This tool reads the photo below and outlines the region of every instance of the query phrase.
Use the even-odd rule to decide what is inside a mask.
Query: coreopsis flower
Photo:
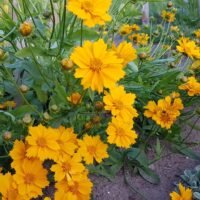
[[[79,176],[86,170],[84,166],[81,162],[82,161],[81,157],[77,154],[76,154],[72,157],[67,155],[61,159],[55,164],[51,167],[51,172],[52,170],[55,174],[54,176],[56,181],[61,181],[65,179],[69,181],[77,176]]]
[[[170,193],[171,200],[190,200],[194,199],[191,197],[193,196],[192,194],[192,190],[188,188],[185,188],[180,182],[178,186],[179,188],[179,193],[178,193],[174,191]]]
[[[75,77],[78,78],[82,78],[81,84],[83,85],[84,89],[90,88],[99,92],[99,93],[102,92],[104,87],[109,88],[113,87],[116,83],[118,81],[122,78],[124,77],[125,73],[122,68],[122,66],[123,60],[118,58],[113,50],[108,50],[107,45],[101,38],[100,40],[99,40],[95,42],[86,41],[83,46],[84,47],[76,47],[71,56],[72,61],[78,66],[78,67],[75,72]]]
[[[199,29],[194,32],[194,33],[197,38],[200,38],[200,29]]]
[[[135,33],[130,35],[129,36],[128,38],[135,44],[138,44],[139,42],[139,33]]]
[[[90,200],[90,195],[92,191],[93,184],[92,183],[87,176],[87,174],[83,173],[85,174],[80,175],[69,181],[65,180],[56,183],[56,185],[55,200]]]
[[[135,32],[140,30],[140,28],[137,24],[133,24],[132,26],[131,24],[131,30]]]
[[[0,193],[2,196],[2,200],[26,200],[19,194],[18,189],[18,188],[14,179],[13,180],[13,176],[9,173],[8,173],[4,175],[2,174],[0,174],[0,181],[1,185],[0,189]]]
[[[63,60],[62,58],[61,65],[64,70],[70,70],[74,67],[74,63],[69,59],[65,58]]]
[[[183,37],[179,39],[178,42],[179,45],[176,46],[177,50],[182,53],[186,54],[188,56],[193,59],[194,58],[198,59],[199,57],[200,59],[200,47],[197,46],[194,41],[193,41],[188,38]]]
[[[105,110],[107,110],[111,111],[112,115],[116,117],[118,117],[124,121],[129,122],[127,121],[132,121],[132,119],[138,116],[138,114],[135,108],[133,108],[133,105],[135,101],[136,95],[132,93],[126,93],[123,86],[117,86],[119,87],[112,88],[110,91],[110,93],[108,93],[103,97],[103,101],[105,105]]]
[[[106,1],[98,0],[94,0],[96,1],[90,0],[68,0],[67,6],[66,6],[69,11],[78,16],[78,18],[82,19],[85,25],[89,27],[93,27],[96,25],[104,25],[104,24],[112,19],[110,15],[109,16],[108,11],[111,5],[112,1],[110,0],[104,0]]]
[[[132,129],[133,124],[131,123],[127,123],[123,121],[118,118],[114,118],[113,117],[112,122],[110,122],[106,131],[108,136],[108,138],[107,139],[110,144],[115,144],[117,147],[128,148],[132,145],[136,143],[137,135],[135,131],[133,130]]]
[[[0,104],[0,109],[14,108],[16,107],[16,103],[13,101],[5,101],[4,103]]]
[[[169,11],[163,10],[162,9],[161,16],[163,19],[164,20],[171,23],[172,22],[175,20],[175,13]]]
[[[187,91],[189,96],[191,96],[200,95],[200,82],[198,82],[198,80],[194,77],[189,77],[187,80],[187,82],[179,86],[179,89],[184,90],[186,90]]]
[[[132,27],[128,24],[123,24],[119,29],[119,34],[122,35],[127,35],[131,33],[132,29]]]
[[[71,102],[71,104],[76,105],[80,104],[81,102],[82,97],[80,93],[76,92],[74,93],[72,93],[71,96],[67,97],[67,100]]]
[[[42,189],[49,185],[49,183],[47,179],[47,175],[48,171],[47,170],[43,168],[41,161],[37,160],[31,160],[25,159],[22,164],[22,167],[20,168],[19,169],[13,177],[15,182],[16,182],[18,189],[20,195],[26,197],[26,199],[30,199],[38,197],[40,195],[42,195]]]
[[[147,105],[145,107],[146,111],[145,109],[144,115],[149,118],[151,118],[159,125],[163,128],[170,129],[172,125],[173,125],[177,118],[180,114],[180,112],[183,108],[182,100],[180,98],[176,98],[169,96],[168,96],[163,99],[160,99],[157,104],[153,101],[149,101]]]
[[[137,58],[137,54],[136,50],[132,45],[131,43],[127,43],[125,40],[124,42],[121,42],[116,48],[113,44],[113,49],[116,53],[117,56],[121,59],[123,59],[123,65],[124,67],[130,62],[136,59]]]
[[[28,145],[26,144],[22,141],[16,140],[14,143],[13,149],[10,151],[10,155],[13,161],[11,164],[12,168],[14,168],[16,170],[21,167],[21,165],[23,161],[24,160],[29,158],[26,156],[26,152]]]
[[[50,128],[46,128],[46,127],[42,125],[37,125],[39,126],[31,127],[29,129],[29,136],[26,137],[26,140],[29,146],[27,150],[27,154],[25,154],[29,157],[39,158],[42,162],[43,161],[47,159],[51,159],[56,160],[57,158],[57,154],[60,149],[60,147],[57,141],[58,141],[58,134]]]
[[[19,30],[21,34],[21,35],[25,37],[30,35],[32,33],[33,27],[32,23],[28,22],[23,22],[20,26]]]
[[[58,151],[58,157],[57,159],[59,160],[66,156],[70,156],[74,154],[76,149],[77,149],[78,145],[78,141],[74,132],[72,128],[66,128],[62,126],[56,129],[53,129],[54,133],[55,131],[58,136],[57,139],[57,143],[59,144],[60,148]]]
[[[86,164],[91,164],[95,161],[94,160],[99,163],[102,162],[103,159],[108,158],[108,152],[107,154],[108,145],[102,142],[100,138],[100,136],[90,136],[86,134],[83,139],[79,141],[79,146],[78,154],[80,154],[83,158]]]

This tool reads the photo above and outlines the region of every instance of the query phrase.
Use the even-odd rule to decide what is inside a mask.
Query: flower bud
[[[46,121],[50,120],[51,118],[51,117],[48,112],[44,112],[46,113],[43,113],[43,116]]]
[[[177,65],[173,62],[172,61],[169,65],[170,68],[175,68],[176,66]]]
[[[21,35],[25,37],[30,35],[32,32],[32,28],[33,30],[32,24],[29,22],[25,22],[21,24],[19,30],[21,34]]]
[[[93,126],[92,122],[88,122],[84,125],[84,129],[87,131],[90,130]]]
[[[188,78],[186,76],[182,76],[181,79],[182,82],[187,82]]]
[[[71,70],[74,66],[74,62],[73,64],[72,60],[65,58],[61,61],[61,65],[64,70]]]
[[[147,54],[144,52],[140,52],[142,53],[138,53],[140,54],[138,55],[141,60],[143,60],[147,58]]]
[[[1,49],[0,50],[0,61],[3,61],[7,58],[8,54]]]
[[[101,120],[100,116],[97,115],[93,117],[91,121],[92,121],[93,124],[99,124]]]
[[[25,115],[22,120],[26,125],[30,125],[32,121],[31,115],[29,114],[25,114]]]
[[[170,0],[167,4],[167,7],[170,8],[173,6],[172,0],[171,2]]]
[[[100,101],[97,101],[95,104],[95,109],[98,111],[102,111],[104,108],[104,103]]]
[[[26,93],[29,89],[29,87],[23,84],[20,86],[20,88],[21,92]]]
[[[55,104],[53,104],[50,108],[51,111],[55,113],[59,111],[59,107]]]
[[[82,97],[80,93],[76,92],[74,93],[72,93],[71,96],[67,97],[68,101],[70,101],[73,105],[77,105],[81,103],[81,101]]]
[[[3,133],[3,139],[6,141],[10,140],[12,137],[12,133],[9,131],[7,131]]]

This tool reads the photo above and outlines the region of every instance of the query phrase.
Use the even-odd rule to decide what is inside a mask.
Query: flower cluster
[[[0,181],[4,183],[0,190],[4,200],[5,199],[25,200],[35,198],[42,195],[42,190],[49,185],[49,181],[47,177],[48,173],[53,172],[56,183],[55,185],[56,189],[55,196],[55,200],[66,199],[80,199],[89,200],[92,188],[92,184],[88,177],[88,172],[84,164],[93,164],[94,160],[99,163],[108,156],[107,150],[108,146],[102,142],[99,136],[93,136],[85,135],[83,140],[78,140],[77,137],[72,128],[68,128],[60,127],[56,129],[51,128],[47,128],[41,125],[29,128],[29,135],[26,137],[25,142],[17,140],[15,141],[13,149],[10,151],[10,155],[13,160],[11,165],[15,172],[14,176],[9,173],[4,175],[0,173]],[[43,163],[48,160],[53,160],[54,162],[50,169],[44,168]]]
[[[133,119],[139,115],[134,107],[133,109],[133,105],[135,101],[136,95],[132,93],[126,93],[123,86],[119,86],[111,89],[109,93],[106,94],[103,99],[105,106],[105,110],[106,110],[110,111],[113,117],[111,122],[109,124],[107,130],[108,138],[108,142],[111,144],[116,144],[116,146],[121,147],[127,148],[129,147],[136,142],[137,136],[136,131],[132,130],[133,124]],[[126,101],[123,100],[126,99]]]
[[[139,45],[146,46],[148,43],[149,39],[149,35],[145,33],[133,33],[135,34],[131,34],[129,37],[129,38],[134,44]]]
[[[186,90],[187,91],[189,96],[191,96],[200,95],[200,82],[198,82],[198,80],[194,77],[189,77],[187,80],[187,82],[179,86],[179,89],[184,90]]]
[[[164,10],[161,12],[161,16],[163,19],[164,20],[170,23],[174,21],[175,19],[175,13],[170,11]]]
[[[163,99],[158,100],[157,104],[155,101],[149,101],[145,108],[146,109],[144,113],[145,116],[152,119],[159,125],[163,128],[170,129],[173,124],[176,120],[177,118],[180,114],[180,112],[183,108],[182,100],[176,95],[174,96],[167,96]]]
[[[127,24],[123,24],[120,28],[119,30],[119,34],[122,35],[127,35],[131,33],[131,32],[135,32],[140,31],[140,27],[136,24],[131,25]]]

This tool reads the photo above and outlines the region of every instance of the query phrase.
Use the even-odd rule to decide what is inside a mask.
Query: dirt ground
[[[180,180],[179,177],[185,169],[193,169],[196,165],[200,165],[200,161],[196,161],[182,155],[178,154],[171,154],[170,156],[166,157],[159,161],[153,164],[152,169],[155,170],[160,177],[161,181],[159,185],[154,185],[149,183],[143,179],[139,176],[130,177],[130,181],[132,186],[138,191],[143,194],[147,198],[144,198],[135,192],[125,183],[124,178],[122,172],[118,174],[114,181],[112,182],[103,177],[91,176],[91,178],[94,183],[93,200],[145,200],[143,199],[152,200],[169,200],[169,194],[174,188],[174,183],[176,183]],[[200,141],[200,131],[194,130],[188,139],[189,142],[196,141],[194,142]],[[183,130],[183,134],[187,134],[191,127],[185,127]],[[198,145],[194,150],[200,154],[200,148]],[[199,120],[197,124],[200,124],[200,120]]]

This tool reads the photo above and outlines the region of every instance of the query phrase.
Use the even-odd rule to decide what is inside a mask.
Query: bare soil
[[[151,166],[152,169],[155,170],[160,177],[161,181],[159,185],[154,185],[149,183],[139,176],[130,176],[129,180],[133,188],[143,194],[145,198],[140,195],[132,190],[129,185],[126,184],[124,180],[124,176],[122,172],[119,173],[113,182],[110,181],[103,177],[97,176],[92,175],[91,178],[94,184],[93,195],[93,200],[145,200],[143,199],[152,200],[170,200],[169,193],[174,190],[175,184],[180,181],[180,176],[185,169],[193,169],[196,165],[200,165],[200,161],[193,160],[185,156],[178,154],[172,154],[158,161]],[[193,130],[190,136],[187,141],[190,142],[200,142],[200,131],[197,130]],[[183,130],[183,134],[186,135],[190,131],[191,127],[184,127]],[[198,153],[200,153],[200,146],[193,148]],[[200,124],[200,120],[199,120],[197,124]]]

